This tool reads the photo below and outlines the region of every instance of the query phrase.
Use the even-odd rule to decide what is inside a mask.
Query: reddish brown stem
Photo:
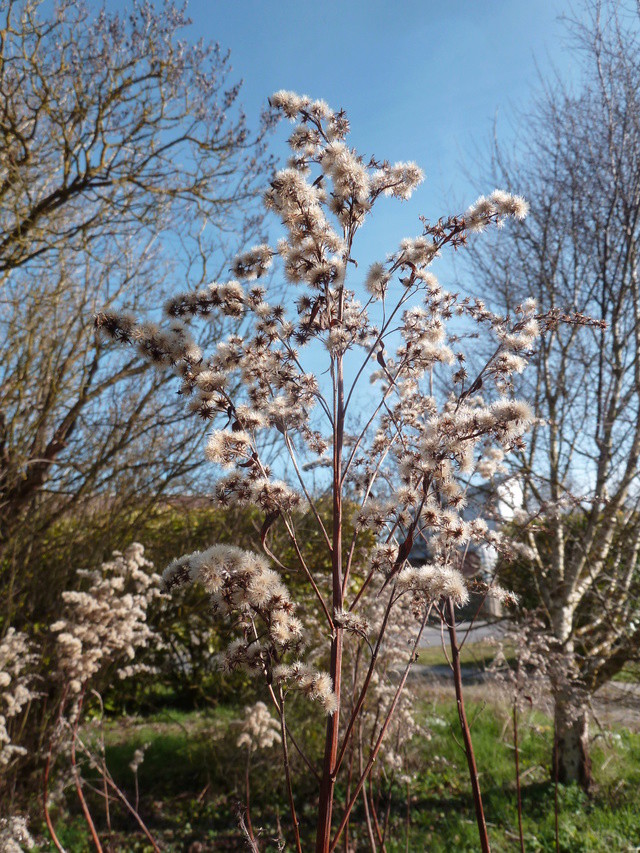
[[[336,759],[338,750],[343,644],[343,629],[334,625],[331,644],[330,674],[336,699],[336,711],[328,717],[319,801],[316,841],[316,853],[329,853],[330,846],[333,803],[337,771]],[[344,427],[344,381],[342,355],[337,355],[334,366],[334,423],[332,500],[332,603],[334,612],[341,611],[343,606],[342,577],[342,462]],[[338,321],[341,321],[344,308],[344,291],[340,290],[338,306]]]
[[[455,624],[455,614],[453,602],[449,597],[447,604],[448,627],[450,640],[452,663],[458,712],[463,738],[472,789],[475,810],[482,853],[490,853],[490,847],[483,807],[478,774],[471,736],[466,716],[463,693],[460,657]]]
[[[347,774],[346,795],[347,800],[349,800],[351,793],[351,789],[353,777],[354,747],[352,742],[349,752],[349,758]],[[344,832],[343,839],[345,853],[349,853],[350,848],[349,841],[350,824],[347,822]]]
[[[352,731],[365,700],[367,691],[373,674],[394,600],[395,583],[394,584],[383,618],[377,640],[362,687],[360,691],[358,700],[351,714],[336,763],[337,771],[340,768],[351,737]]]
[[[559,799],[558,795],[559,781],[559,754],[557,731],[554,735],[554,749],[553,753],[554,771],[554,813],[555,835],[555,845],[556,853],[560,853],[559,832]]]
[[[405,839],[406,843],[406,848],[405,846],[406,853],[409,853],[410,849],[410,839],[411,817],[411,806],[410,787],[410,783],[411,782],[407,781],[406,786],[407,793],[406,806],[406,835]]]
[[[280,712],[281,734],[284,767],[288,798],[293,827],[297,853],[302,853],[301,842],[299,830],[299,822],[297,817],[292,787],[290,765],[287,742],[287,729],[285,717],[285,700],[284,693],[281,688],[280,693]]]
[[[71,744],[71,765],[74,782],[85,820],[89,829],[92,839],[98,853],[103,853],[103,849],[99,839],[97,833],[88,805],[82,791],[82,786],[76,762],[76,748],[78,728],[84,696],[83,692],[79,699],[73,728],[73,732]]]
[[[48,786],[53,748],[53,740],[51,740],[44,771],[43,790],[43,807],[46,825],[52,840],[59,853],[66,853],[65,849],[61,844],[55,832],[49,810],[48,803]]]
[[[287,524],[287,529],[299,563],[309,582],[322,608],[329,625],[333,630],[333,621],[323,597],[305,561],[294,532],[289,532],[289,527]]]
[[[107,770],[106,778],[107,784],[111,787],[127,809],[132,815],[151,844],[154,853],[162,853],[155,840],[146,826],[139,814],[129,802],[125,795],[111,777]]]
[[[362,792],[365,816],[369,840],[372,853],[377,853],[377,849],[371,818],[366,790],[363,788]],[[362,727],[360,722],[358,729],[358,746],[359,766],[360,776],[362,777],[364,771],[363,758]]]
[[[380,826],[373,794],[373,787],[372,776],[369,775],[368,783],[369,793],[369,806],[371,814],[373,818],[373,824],[379,845],[381,850],[386,853],[386,847],[385,847],[383,834]]]
[[[383,845],[386,839],[389,826],[391,808],[392,798],[392,790],[394,778],[393,774],[389,783],[387,795],[387,804],[384,821],[382,829]]]
[[[43,808],[46,825],[56,849],[62,853],[66,853],[55,832],[49,811],[48,802],[48,788],[49,778],[53,753],[53,736],[49,743],[49,747],[44,771],[43,784]],[[58,715],[57,725],[61,727],[62,718],[68,692],[68,687],[66,686],[61,697]]]
[[[308,769],[312,772],[316,779],[320,782],[321,778],[318,772],[295,739],[288,725],[286,725],[285,728],[288,738],[293,744],[296,750],[306,765]],[[274,692],[272,685],[268,685],[268,689],[275,709],[280,717],[280,706]]]
[[[356,594],[349,608],[349,612],[353,611],[366,590],[373,579],[378,573],[377,569],[371,569],[360,588]]]
[[[335,850],[357,799],[370,773],[383,741],[388,727],[407,679],[412,664],[414,660],[416,649],[420,641],[431,608],[426,610],[412,648],[410,657],[399,683],[375,744],[372,749],[366,766],[360,777],[353,794],[347,805],[343,817],[329,849],[329,853]]]
[[[105,762],[103,762],[101,771],[105,784],[109,786],[125,807],[131,814],[138,824],[150,843],[154,853],[161,853],[160,849],[138,812],[128,800],[126,796],[115,782],[109,772]],[[88,756],[94,766],[98,767],[98,761],[92,755],[82,740],[77,739],[84,754]]]
[[[336,778],[336,760],[338,747],[339,725],[339,709],[328,718],[325,742],[325,747],[319,805],[318,825],[316,843],[316,853],[329,853],[331,836],[331,825],[334,793]],[[340,684],[343,633],[341,629],[336,629],[331,646],[331,666],[330,671],[337,697]]]

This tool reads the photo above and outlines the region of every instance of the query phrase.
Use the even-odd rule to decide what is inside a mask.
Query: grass
[[[244,754],[236,747],[237,729],[232,722],[242,716],[242,708],[220,707],[211,712],[169,712],[145,718],[121,718],[109,722],[105,729],[108,763],[115,778],[130,798],[134,797],[133,775],[128,766],[136,747],[149,743],[144,763],[139,767],[140,811],[159,840],[163,851],[245,850],[235,814],[244,801]],[[412,740],[406,764],[411,775],[409,851],[477,851],[478,843],[464,754],[459,745],[457,713],[449,691],[432,687],[422,691],[415,713],[425,732]],[[590,799],[574,787],[559,788],[560,849],[565,853],[633,851],[640,843],[640,736],[621,729],[596,739],[592,751],[596,789]],[[514,780],[514,758],[508,709],[493,702],[486,686],[472,693],[483,701],[471,702],[468,709],[494,853],[518,849]],[[526,851],[555,851],[554,787],[549,778],[551,722],[537,711],[523,716],[521,727],[521,763]],[[275,850],[278,821],[287,832],[286,796],[281,784],[277,751],[256,752],[252,768],[253,823],[261,828],[266,850]],[[407,850],[406,825],[407,795],[405,786],[394,784],[383,792],[381,804],[391,799],[389,853]],[[295,757],[296,792],[303,836],[313,836],[315,813],[311,776]],[[68,853],[80,853],[91,848],[76,806],[57,816],[61,839]],[[112,850],[141,851],[149,849],[132,822],[114,810],[112,816]],[[351,834],[356,850],[368,849],[362,812],[357,810]],[[291,722],[299,736],[305,739],[307,706],[301,703]],[[322,738],[306,743],[312,753],[319,754]],[[92,801],[97,820],[101,812],[97,796]],[[339,802],[346,792],[338,790]],[[105,834],[104,819],[99,830]]]
[[[640,683],[640,663],[630,662],[625,665],[622,670],[615,675],[612,680],[614,681],[626,683]]]
[[[640,842],[640,736],[624,731],[597,741],[592,753],[596,782],[594,796],[589,800],[577,787],[560,788],[560,848],[568,853],[587,851],[629,851]],[[452,849],[476,851],[477,839],[467,781],[464,775],[464,756],[454,740],[457,724],[455,708],[445,706],[439,708],[441,716],[440,734],[431,741],[447,772],[442,779],[437,764],[430,770],[423,770],[418,774],[416,810],[418,825],[425,829],[412,840],[412,848],[444,851]],[[514,754],[506,709],[495,706],[472,706],[470,712],[475,718],[472,732],[483,792],[484,804],[494,851],[509,851],[518,848],[516,801],[514,787]],[[527,715],[522,731],[521,760],[525,843],[528,851],[555,851],[554,791],[549,772],[549,748],[552,732],[550,721],[540,713]]]

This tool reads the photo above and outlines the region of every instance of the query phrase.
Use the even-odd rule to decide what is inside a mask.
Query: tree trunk
[[[553,772],[557,774],[558,781],[564,784],[577,782],[587,793],[591,786],[591,762],[589,752],[588,710],[583,707],[577,708],[563,696],[556,696],[554,720],[555,728],[553,766]]]
[[[566,604],[566,591],[561,588],[559,596],[560,604],[551,614],[553,631],[560,651],[556,660],[552,677],[554,705],[554,740],[552,776],[565,785],[576,781],[587,793],[591,785],[591,766],[589,751],[587,695],[579,673],[573,639],[573,625],[574,611],[573,602]]]

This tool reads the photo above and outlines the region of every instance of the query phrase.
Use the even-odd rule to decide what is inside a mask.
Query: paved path
[[[472,643],[491,637],[498,638],[504,633],[506,626],[505,621],[490,622],[478,622],[474,623],[467,642]],[[428,626],[423,633],[420,645],[424,648],[432,647],[441,645],[441,631],[439,627],[434,627]],[[463,638],[469,627],[469,623],[461,623],[455,627],[459,638]],[[447,639],[446,631],[445,633],[445,639]]]

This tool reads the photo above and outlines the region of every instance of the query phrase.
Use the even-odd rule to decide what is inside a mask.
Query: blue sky
[[[457,4],[431,0],[323,0],[190,0],[187,9],[193,22],[185,37],[217,41],[232,52],[233,81],[244,80],[240,98],[250,123],[256,124],[269,95],[282,87],[326,100],[333,109],[345,108],[352,124],[349,143],[367,158],[417,161],[428,178],[408,203],[385,198],[376,205],[353,247],[359,269],[350,268],[349,285],[357,290],[369,264],[395,250],[401,238],[421,234],[420,214],[433,222],[441,216],[464,211],[481,191],[490,192],[494,187],[468,177],[476,160],[486,160],[495,123],[501,140],[508,144],[517,125],[526,134],[526,121],[517,119],[537,93],[541,77],[548,79],[554,68],[566,80],[575,75],[575,61],[568,51],[562,15],[571,13],[571,0],[458,0]],[[458,284],[449,253],[433,266],[445,289],[466,289],[464,280]],[[272,151],[285,162],[287,123],[272,140]],[[107,8],[126,12],[132,0],[107,0]],[[316,351],[311,346],[306,352],[313,370]],[[272,240],[282,234],[274,220],[271,231]],[[368,384],[357,399],[366,401]]]
[[[426,173],[426,180],[408,203],[385,200],[368,219],[355,247],[361,270],[395,249],[400,239],[421,233],[420,214],[433,221],[444,215],[463,211],[481,192],[489,192],[495,187],[483,184],[476,162],[486,162],[495,125],[501,142],[508,144],[517,126],[526,133],[526,122],[518,119],[537,92],[541,74],[547,81],[555,69],[565,81],[575,76],[575,56],[568,51],[563,15],[580,14],[580,0],[459,0],[452,4],[437,0],[326,0],[187,0],[187,12],[192,21],[185,37],[215,41],[231,51],[232,79],[244,81],[240,98],[250,123],[256,123],[270,93],[283,88],[326,100],[333,109],[345,108],[351,122],[350,142],[362,155],[391,160],[415,160]],[[286,125],[271,141],[272,150],[284,164],[286,155]],[[453,275],[449,256],[435,262],[435,270],[446,287]],[[131,0],[106,0],[107,10],[125,12],[131,8]],[[275,221],[270,237],[281,234]],[[88,0],[90,6],[98,7],[98,0]],[[162,0],[151,0],[160,9]]]
[[[234,79],[243,79],[241,100],[250,122],[256,121],[270,94],[283,88],[326,100],[333,109],[345,108],[351,122],[350,144],[368,158],[417,161],[428,177],[408,203],[385,198],[378,203],[359,234],[353,250],[359,269],[350,269],[348,284],[357,290],[371,261],[384,259],[405,236],[416,236],[422,232],[420,214],[433,221],[446,214],[461,212],[479,195],[475,184],[488,193],[495,188],[467,177],[477,159],[486,160],[495,123],[504,142],[513,137],[518,111],[525,110],[539,87],[540,75],[547,78],[554,69],[566,80],[574,73],[572,58],[566,49],[566,31],[560,17],[571,12],[570,0],[464,0],[449,4],[432,0],[329,0],[313,3],[303,0],[189,0],[188,11],[193,23],[189,36],[215,40],[230,50]],[[446,253],[433,267],[446,289],[472,290],[472,282],[457,281],[451,253]],[[286,121],[272,142],[273,151],[284,161],[288,153],[285,143],[288,127]],[[270,232],[272,243],[282,233],[275,219]],[[314,349],[309,354],[314,367]]]
[[[478,195],[464,171],[488,148],[495,120],[502,140],[510,139],[516,111],[526,108],[538,86],[538,68],[545,76],[555,67],[565,79],[573,73],[561,16],[571,12],[570,0],[466,0],[449,4],[432,0],[348,0],[311,3],[306,0],[191,0],[187,8],[194,24],[189,33],[211,39],[230,49],[235,76],[244,80],[241,99],[249,118],[256,118],[270,93],[283,87],[326,100],[332,108],[344,107],[352,123],[351,143],[363,154],[393,160],[414,160],[425,170],[427,180],[408,204],[391,201],[377,207],[359,242],[368,261],[393,250],[400,238],[420,233],[419,214],[432,220],[465,207]],[[280,143],[274,140],[274,150],[284,159],[286,152],[280,133]]]

